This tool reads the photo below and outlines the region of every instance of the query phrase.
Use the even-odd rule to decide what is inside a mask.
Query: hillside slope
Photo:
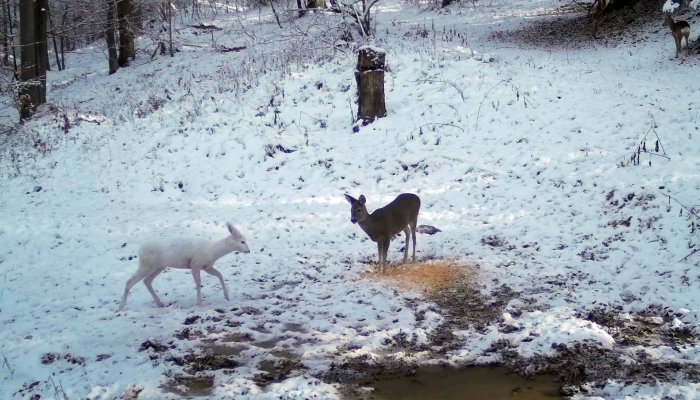
[[[492,33],[516,30],[534,21],[562,18],[558,1],[494,1],[440,14],[391,0],[377,5],[377,46],[387,49],[389,64],[386,82],[388,116],[352,134],[355,96],[353,48],[317,49],[298,35],[300,25],[313,38],[331,36],[317,13],[279,30],[271,16],[252,11],[241,20],[229,14],[208,22],[223,28],[214,39],[185,24],[179,31],[180,53],[148,61],[148,47],[133,65],[109,76],[99,47],[69,55],[69,69],[49,75],[51,106],[3,144],[0,168],[0,306],[1,398],[118,398],[136,390],[142,398],[179,397],[198,375],[216,398],[331,398],[344,391],[327,376],[338,365],[352,361],[420,363],[439,360],[460,364],[503,362],[518,370],[550,370],[573,352],[584,358],[603,350],[613,368],[620,359],[642,371],[660,371],[658,376],[618,376],[604,368],[564,382],[575,386],[594,381],[579,397],[692,398],[697,389],[700,280],[696,203],[700,190],[698,58],[672,59],[675,46],[663,27],[651,25],[610,47],[595,42],[576,48],[501,42]],[[493,316],[461,324],[445,312],[446,306],[418,291],[402,291],[371,272],[377,249],[351,221],[343,194],[365,195],[372,211],[402,192],[415,192],[423,199],[419,222],[440,228],[439,234],[418,234],[418,255],[422,265],[443,260],[470,268],[470,287]],[[252,253],[227,256],[218,263],[230,287],[231,301],[225,302],[216,278],[203,277],[204,308],[197,308],[191,275],[178,270],[164,273],[153,285],[168,306],[159,310],[141,283],[133,289],[125,314],[116,312],[124,283],[135,270],[138,244],[150,238],[196,235],[217,240],[226,234],[225,221],[232,221],[247,237]],[[398,262],[403,237],[393,241],[389,259]],[[219,46],[248,46],[240,52],[217,52]],[[436,341],[447,330],[451,343]]]

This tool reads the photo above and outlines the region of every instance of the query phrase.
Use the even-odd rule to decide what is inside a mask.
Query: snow
[[[657,304],[674,311],[674,326],[697,326],[700,318],[700,255],[689,256],[698,240],[686,207],[694,207],[700,189],[697,57],[674,60],[674,44],[665,30],[650,26],[647,41],[578,49],[538,48],[495,41],[488,36],[493,29],[514,29],[536,19],[556,18],[557,1],[494,1],[439,13],[395,1],[379,2],[374,8],[379,37],[374,45],[387,51],[386,91],[388,115],[352,134],[352,116],[356,113],[353,51],[293,53],[299,44],[282,37],[271,15],[252,11],[239,20],[230,13],[208,22],[224,27],[215,45],[248,46],[247,51],[222,53],[211,49],[212,39],[183,26],[179,33],[182,52],[148,61],[148,41],[132,66],[110,76],[99,46],[69,54],[67,71],[49,73],[49,101],[61,107],[58,112],[46,107],[14,137],[4,138],[0,162],[0,354],[0,398],[55,397],[102,399],[120,397],[132,384],[142,388],[139,399],[178,397],[160,388],[178,369],[138,349],[146,339],[174,344],[167,354],[177,355],[198,347],[200,340],[173,340],[187,318],[198,316],[214,339],[233,332],[250,337],[233,373],[216,373],[213,398],[330,398],[339,396],[338,388],[317,378],[345,355],[379,357],[392,349],[394,336],[404,333],[423,343],[443,318],[425,304],[421,321],[405,303],[416,296],[361,277],[377,249],[351,221],[343,194],[366,195],[370,211],[383,205],[402,192],[416,192],[423,200],[419,222],[440,228],[438,235],[417,235],[418,258],[443,258],[478,265],[483,293],[505,284],[538,306],[521,314],[516,300],[500,318],[520,330],[505,334],[493,326],[481,333],[467,327],[456,332],[465,342],[447,357],[453,363],[492,362],[498,356],[484,351],[498,339],[509,339],[523,356],[552,353],[552,343],[594,342],[608,348],[616,345],[609,332],[579,314],[600,305],[618,305],[629,314]],[[157,308],[142,284],[133,287],[125,313],[116,313],[125,282],[137,268],[136,250],[144,240],[166,234],[218,240],[226,235],[225,221],[232,221],[246,237],[252,253],[227,255],[217,263],[229,286],[232,300],[224,301],[217,279],[203,276],[204,307],[196,307],[192,277],[183,271],[166,271],[153,282],[167,308]],[[611,381],[588,398],[695,398],[699,385],[687,381],[650,386]],[[287,379],[262,388],[253,382],[262,361],[271,359],[267,342],[292,352],[306,368],[293,371]],[[644,347],[654,358],[699,363],[700,347],[691,343],[681,349]],[[640,166],[627,163],[644,138],[649,149],[658,137],[668,158],[642,154]],[[325,33],[316,14],[301,20],[312,36]],[[388,259],[397,262],[403,240],[394,241]],[[504,246],[483,245],[482,237],[502,237]],[[232,323],[228,331],[218,330],[217,318]],[[53,363],[41,364],[46,353],[59,354]],[[66,134],[62,109],[70,123]]]

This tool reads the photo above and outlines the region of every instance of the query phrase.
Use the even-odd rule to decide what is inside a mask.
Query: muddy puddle
[[[478,400],[515,400],[565,399],[560,395],[559,386],[553,376],[543,375],[537,376],[533,379],[528,379],[513,373],[509,373],[505,368],[491,367],[475,367],[460,369],[441,366],[426,366],[417,368],[415,375],[382,379],[371,385],[372,389],[364,395],[347,397],[347,400],[371,399],[376,400],[407,400],[420,399],[443,400],[463,399]]]

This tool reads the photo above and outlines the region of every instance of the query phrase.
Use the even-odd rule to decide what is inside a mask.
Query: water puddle
[[[503,368],[493,367],[475,367],[464,369],[458,369],[441,366],[426,366],[417,369],[415,375],[380,380],[372,385],[374,389],[368,398],[375,400],[411,400],[416,399],[449,400],[455,399],[522,400],[565,399],[560,395],[559,386],[552,376],[541,375],[531,379],[526,379]]]

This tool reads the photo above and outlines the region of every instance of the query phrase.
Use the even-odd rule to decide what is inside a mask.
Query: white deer
[[[231,223],[226,223],[230,235],[220,241],[213,241],[197,238],[182,238],[167,240],[150,241],[143,244],[138,251],[139,267],[135,274],[127,281],[124,291],[119,310],[124,310],[128,294],[132,287],[137,283],[142,280],[159,308],[165,306],[155,292],[151,284],[160,273],[167,268],[190,269],[195,282],[197,295],[197,305],[202,306],[200,271],[202,271],[219,278],[224,294],[224,299],[229,300],[228,290],[221,272],[214,268],[214,263],[223,256],[235,251],[248,254],[250,251],[243,236]]]

